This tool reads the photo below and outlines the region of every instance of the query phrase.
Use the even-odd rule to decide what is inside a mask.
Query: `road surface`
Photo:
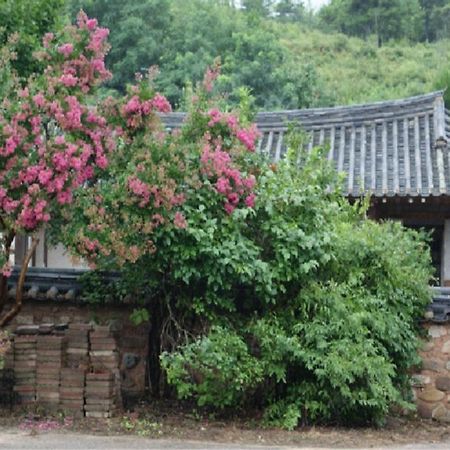
[[[118,449],[135,450],[145,449],[152,450],[236,450],[293,450],[297,449],[308,450],[329,450],[329,448],[319,447],[271,446],[259,445],[223,444],[212,442],[200,442],[159,439],[151,439],[142,437],[126,436],[105,436],[82,434],[53,432],[37,434],[32,434],[14,429],[0,429],[0,450],[7,450],[104,450],[114,450]],[[388,447],[363,447],[364,443],[357,449],[384,450],[450,450],[450,441],[443,443],[429,443],[386,446]],[[340,447],[332,447],[335,449]]]

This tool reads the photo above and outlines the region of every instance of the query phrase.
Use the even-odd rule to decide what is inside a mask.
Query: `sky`
[[[329,0],[304,0],[304,2],[307,6],[309,1],[311,3],[311,7],[316,10],[325,4],[328,3]]]

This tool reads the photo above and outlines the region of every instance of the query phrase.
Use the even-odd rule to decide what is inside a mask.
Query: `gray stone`
[[[16,334],[21,335],[31,335],[38,334],[39,330],[39,325],[33,325],[29,324],[31,325],[21,325],[16,328]]]
[[[433,409],[432,414],[432,418],[438,419],[439,418],[448,416],[447,415],[447,409],[441,404],[440,404],[435,408]]]
[[[422,369],[427,370],[438,372],[444,370],[446,364],[442,361],[434,359],[427,359],[427,358],[423,360]]]
[[[443,392],[431,387],[424,389],[423,391],[418,393],[418,398],[423,401],[431,403],[435,403],[440,401],[444,399],[445,395]]]
[[[420,350],[424,352],[428,352],[434,349],[435,345],[434,342],[428,341],[422,341]]]
[[[445,354],[449,354],[450,352],[450,340],[448,340],[443,344],[442,348],[442,352]]]
[[[435,382],[435,385],[438,390],[445,391],[450,391],[450,377],[438,377]]]
[[[125,353],[123,356],[122,361],[122,365],[127,369],[131,369],[136,366],[140,359],[141,358],[137,355],[133,353]]]
[[[422,418],[430,419],[432,418],[433,410],[433,405],[418,400],[417,403],[417,411],[418,415]]]
[[[426,385],[431,383],[431,378],[428,376],[420,374],[416,374],[412,376],[412,385],[415,387],[422,387]]]
[[[33,315],[29,314],[20,314],[15,318],[17,325],[30,325],[34,323],[34,319]]]
[[[447,330],[446,330],[445,326],[439,325],[432,325],[428,330],[428,334],[433,338],[438,338],[447,334]]]
[[[435,417],[436,420],[440,422],[446,423],[450,423],[450,416],[446,415],[443,416]]]

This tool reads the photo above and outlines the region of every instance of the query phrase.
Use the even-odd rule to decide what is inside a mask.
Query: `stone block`
[[[111,412],[99,412],[95,411],[90,412],[88,411],[85,413],[86,417],[97,418],[109,418],[113,416],[113,413]]]
[[[428,352],[434,349],[435,345],[434,342],[430,341],[422,341],[421,345],[421,349],[420,350],[424,352]]]
[[[445,394],[443,392],[432,387],[429,387],[418,393],[418,398],[423,401],[431,403],[435,403],[440,401],[444,399],[445,398]]]
[[[442,352],[445,354],[449,354],[450,352],[450,340],[447,340],[442,346]]]
[[[20,325],[29,325],[33,324],[34,320],[34,316],[31,314],[19,314],[15,319],[17,324]]]
[[[450,377],[446,377],[442,376],[443,377],[438,377],[435,382],[435,384],[436,388],[442,391],[450,391]]]
[[[417,412],[418,414],[421,418],[430,419],[432,418],[433,408],[434,410],[434,405],[418,400],[417,403]]]
[[[441,404],[439,404],[433,409],[432,414],[432,418],[436,419],[440,418],[448,416],[447,415],[447,409]]]
[[[86,374],[86,379],[89,381],[96,381],[111,380],[113,379],[113,375],[111,372],[107,371],[108,372],[104,372],[90,373]]]
[[[447,329],[442,325],[431,325],[428,330],[428,332],[429,336],[436,339],[437,338],[447,335]]]
[[[422,369],[427,370],[435,372],[439,372],[445,370],[446,370],[446,365],[443,361],[435,359],[424,358],[423,360]]]
[[[412,376],[412,385],[415,387],[422,387],[431,383],[431,378],[428,376],[420,374],[416,374]]]

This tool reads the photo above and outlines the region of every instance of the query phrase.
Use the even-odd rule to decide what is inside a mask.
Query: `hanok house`
[[[377,220],[388,219],[398,220],[408,227],[422,227],[432,231],[432,252],[439,288],[433,304],[434,321],[446,322],[450,314],[450,280],[450,152],[447,143],[450,132],[450,119],[443,100],[443,91],[405,99],[353,106],[259,113],[255,118],[262,137],[258,144],[258,150],[278,162],[286,151],[286,135],[289,123],[299,123],[310,137],[308,151],[315,146],[324,146],[328,151],[328,159],[334,163],[338,171],[345,173],[344,194],[352,201],[366,195],[371,197],[370,216]],[[54,320],[56,333],[62,334],[56,322],[68,322],[66,362],[61,362],[60,380],[60,396],[42,397],[48,401],[69,406],[88,415],[106,413],[101,408],[105,401],[89,397],[95,390],[84,390],[81,385],[67,391],[63,377],[71,375],[64,368],[71,357],[80,369],[79,360],[91,367],[108,363],[121,384],[122,395],[142,392],[145,388],[145,359],[148,331],[142,328],[135,333],[129,323],[124,323],[125,313],[111,307],[99,312],[72,301],[78,297],[76,275],[84,264],[75,265],[61,247],[48,248],[43,235],[25,286],[30,297],[47,299],[46,303],[29,302],[15,322],[28,324],[38,335],[36,340],[22,340],[17,371],[21,371],[20,358],[29,358],[24,352],[39,343],[39,334],[48,332]],[[450,411],[446,401],[450,386],[450,325],[427,325],[432,340],[423,351],[424,367],[417,379],[416,392],[419,411],[422,416],[450,420]],[[32,372],[26,364],[25,368],[30,374],[26,386],[16,387],[25,400],[39,398],[39,388],[44,394],[49,391],[48,386],[40,387],[38,382],[28,383],[39,371]],[[109,335],[109,329],[91,330],[89,324],[92,314],[110,318],[120,331],[115,342]],[[184,113],[162,115],[167,128],[180,127],[184,117]],[[27,238],[16,241],[16,262],[21,263],[27,244]],[[109,380],[101,380],[105,395],[110,393],[113,383]],[[88,354],[88,340],[98,342],[98,350]],[[99,356],[107,353],[111,361],[103,361]],[[55,298],[68,301],[54,303]],[[49,382],[45,377],[40,382]],[[14,275],[10,283],[14,286]],[[59,382],[50,380],[56,386]]]
[[[450,286],[450,154],[447,144],[447,135],[450,131],[450,119],[444,105],[443,91],[399,100],[352,106],[271,112],[262,112],[256,115],[257,125],[263,135],[258,144],[258,151],[268,155],[275,161],[281,159],[286,149],[285,137],[289,123],[298,123],[310,135],[309,150],[314,146],[324,146],[329,149],[328,159],[334,161],[337,171],[346,173],[344,194],[351,200],[370,194],[371,198],[370,216],[377,220],[386,219],[400,220],[407,227],[422,227],[433,232],[432,251],[437,280],[442,286]],[[31,263],[35,267],[64,268],[85,268],[84,264],[72,262],[62,247],[48,248],[42,235],[41,242]],[[184,117],[183,113],[163,114],[163,120],[169,128],[180,126]],[[27,245],[26,240],[21,239],[16,244],[16,261],[20,263]]]

